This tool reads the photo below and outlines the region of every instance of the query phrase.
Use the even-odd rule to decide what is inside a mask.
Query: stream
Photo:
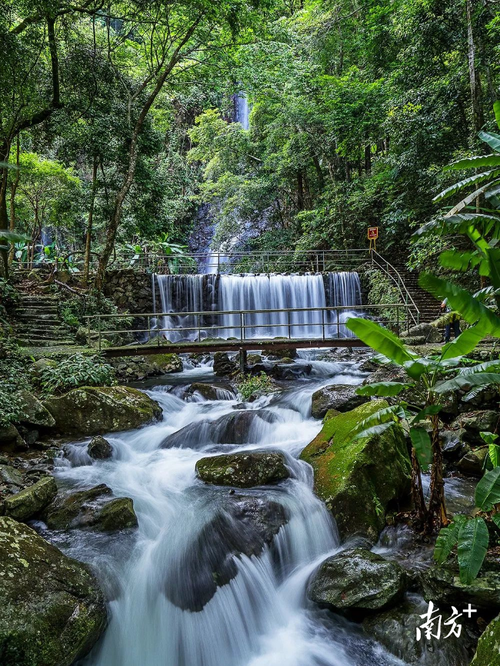
[[[184,387],[194,382],[216,382],[210,362],[194,368],[187,363],[184,372],[142,386],[163,408],[163,421],[141,429],[107,436],[115,454],[107,461],[94,461],[85,453],[88,440],[69,444],[55,471],[61,487],[83,488],[106,483],[117,496],[131,496],[138,519],[138,529],[111,534],[80,531],[46,533],[68,555],[92,564],[110,601],[110,622],[104,636],[84,662],[85,666],[380,666],[404,664],[363,633],[359,626],[308,602],[305,593],[308,579],[321,561],[341,548],[332,516],[313,493],[312,469],[297,456],[319,431],[322,423],[310,417],[311,394],[322,386],[336,383],[359,384],[366,375],[358,370],[355,362],[314,361],[314,354],[303,352],[299,362],[313,365],[308,378],[289,381],[284,392],[241,405],[222,385],[217,400],[204,400],[200,394],[184,394]],[[195,463],[207,455],[257,449],[278,450],[285,454],[292,477],[272,486],[238,490],[208,485],[195,478]],[[224,539],[213,538],[213,526],[227,525],[227,502],[243,506],[257,502],[280,506],[288,519],[260,554],[234,556],[224,548]],[[236,409],[254,412],[242,444],[217,442],[219,430],[210,423]],[[229,559],[236,575],[228,582],[210,593],[210,562]],[[245,521],[229,520],[233,536],[246,529]],[[171,436],[187,426],[176,438]]]

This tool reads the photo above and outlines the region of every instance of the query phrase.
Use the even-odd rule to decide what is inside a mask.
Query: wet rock
[[[297,364],[291,359],[286,360],[288,361],[283,360],[273,366],[270,373],[273,378],[279,380],[292,380],[296,378],[310,375],[312,371],[312,365],[303,363]]]
[[[24,451],[28,449],[28,445],[23,439],[15,426],[11,424],[7,426],[0,426],[0,451],[3,452],[11,453]]]
[[[248,366],[252,366],[256,364],[261,364],[263,360],[261,355],[259,354],[248,354],[247,357],[247,364]]]
[[[421,574],[421,583],[425,599],[431,600],[438,605],[442,604],[447,606],[471,603],[474,607],[485,611],[500,612],[500,571],[494,569],[488,570],[488,563],[485,562],[479,576],[469,585],[461,584],[458,572],[458,567],[453,564],[439,566],[435,565]]]
[[[235,398],[235,394],[229,386],[221,386],[203,383],[199,382],[200,383],[192,383],[187,392],[187,394],[191,395],[197,392],[198,393],[207,400],[218,400],[233,399]]]
[[[231,376],[235,375],[238,371],[238,363],[234,359],[230,359],[227,353],[223,352],[216,352],[214,355],[214,366],[213,364],[214,373],[218,376]]]
[[[479,477],[483,476],[485,460],[488,454],[488,447],[486,446],[468,452],[458,461],[457,466],[459,471],[465,474]]]
[[[441,434],[442,442],[443,456],[450,461],[457,461],[468,453],[470,452],[470,447],[464,440],[465,430],[461,429],[456,430],[443,430]]]
[[[47,507],[57,494],[57,486],[55,480],[52,476],[45,476],[32,485],[11,496],[7,497],[4,501],[4,514],[21,521],[25,521],[38,515]]]
[[[0,651],[2,664],[21,666],[68,666],[88,653],[104,630],[107,622],[106,606],[101,592],[94,578],[84,565],[62,554],[58,549],[41,538],[34,530],[8,517],[1,517],[0,522],[0,570],[2,574],[2,583],[0,587]]]
[[[350,411],[370,400],[370,397],[360,396],[356,394],[356,386],[348,385],[332,385],[321,388],[312,395],[312,406],[311,413],[313,417],[319,419],[323,418],[330,409],[340,412],[345,412]]]
[[[182,372],[183,366],[182,360],[177,354],[169,353],[167,354],[161,354],[153,356],[153,361],[156,366],[164,373],[168,374]]]
[[[107,459],[111,457],[113,453],[113,450],[111,445],[106,439],[101,436],[94,436],[88,445],[87,450],[89,456],[95,459]]]
[[[476,653],[471,663],[471,666],[500,666],[500,614],[488,625],[479,640]]]
[[[297,350],[294,348],[286,348],[284,349],[271,349],[262,353],[262,355],[272,359],[295,359],[297,356]],[[283,338],[284,341],[287,338]],[[278,340],[279,338],[275,338]]]
[[[288,520],[287,512],[281,504],[259,497],[235,493],[221,498],[213,516],[202,529],[169,564],[165,580],[165,593],[172,603],[185,610],[193,611],[201,611],[214,595],[219,587],[229,583],[238,573],[236,558],[243,554],[249,557],[260,555],[265,546],[272,543],[274,537]]]
[[[19,395],[22,406],[21,405],[22,416],[20,420],[21,423],[33,426],[40,426],[50,428],[55,425],[55,421],[50,413],[36,397],[27,391],[21,391]]]
[[[308,595],[311,600],[323,607],[327,607],[336,611],[354,610],[359,611],[370,611],[384,609],[400,600],[405,590],[406,578],[404,570],[397,563],[389,561],[371,551],[359,548],[344,551],[325,560],[312,579],[308,587]]]
[[[9,465],[5,464],[0,464],[0,484],[20,488],[24,485],[22,473],[17,469]]]
[[[258,443],[262,435],[262,429],[266,423],[273,423],[278,418],[274,412],[267,410],[237,410],[212,421],[205,421],[191,424],[168,436],[159,447],[164,448],[177,447],[181,448],[192,447],[196,448],[209,442],[216,444],[239,444]]]
[[[363,620],[363,629],[371,637],[378,641],[388,650],[406,664],[413,666],[442,666],[446,664],[457,666],[468,666],[473,653],[476,640],[476,636],[472,629],[465,621],[462,625],[462,631],[459,638],[454,636],[448,639],[434,637],[427,641],[424,635],[420,641],[416,641],[416,630],[424,621],[421,616],[426,613],[428,606],[421,598],[411,594],[403,603],[391,609],[368,616]],[[443,623],[452,613],[442,610],[441,619],[443,629]],[[446,634],[450,630],[446,626]]]
[[[472,409],[476,409],[498,411],[499,401],[499,397],[498,390],[494,387],[485,387],[474,392],[470,397],[466,397],[468,393],[461,397],[461,412],[469,411]]]
[[[47,507],[43,515],[44,520],[50,529],[92,528],[103,532],[125,529],[137,526],[137,519],[133,507],[133,501],[129,498],[113,498],[111,489],[103,483],[90,489],[59,496]]]
[[[277,452],[247,452],[202,458],[196,464],[196,471],[199,478],[205,482],[216,485],[227,485],[245,488],[269,484],[289,477],[289,472],[286,466],[284,455]]]
[[[359,422],[387,405],[386,401],[376,400],[364,404],[352,411],[340,414],[325,422],[321,432],[302,452],[301,458],[312,465],[314,472],[314,486],[316,494],[325,501],[335,517],[342,538],[354,535],[361,535],[375,542],[385,523],[385,513],[389,504],[407,500],[410,490],[410,462],[405,438],[401,427],[396,424],[379,435],[353,440],[349,434]]]
[[[411,337],[422,337],[423,341],[418,344],[438,343],[443,341],[443,335],[440,329],[428,323],[422,323],[414,326],[405,332],[404,338]]]
[[[473,445],[480,445],[485,444],[480,436],[480,432],[485,431],[495,432],[500,424],[500,413],[492,410],[481,410],[474,412],[467,412],[460,415],[452,425],[456,428],[463,428],[466,434],[467,442]]]
[[[56,421],[55,429],[62,435],[97,435],[103,432],[113,432],[133,429],[158,420],[161,415],[162,411],[159,405],[147,395],[134,388],[122,386],[112,387],[86,387],[75,389],[60,397],[52,397],[43,403]]]

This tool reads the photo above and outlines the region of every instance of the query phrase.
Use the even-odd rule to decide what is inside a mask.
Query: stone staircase
[[[70,346],[76,344],[70,333],[59,317],[58,305],[59,297],[49,294],[30,294],[21,292],[20,300],[15,313],[15,322],[16,337],[20,345],[24,346],[41,347]]]
[[[394,275],[393,267],[399,273],[408,291],[420,312],[420,323],[429,323],[439,318],[440,314],[440,302],[433,297],[433,296],[418,285],[418,272],[409,271],[403,263],[395,262],[389,265],[388,272],[392,275]]]

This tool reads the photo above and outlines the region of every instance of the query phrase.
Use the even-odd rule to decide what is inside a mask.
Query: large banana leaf
[[[491,516],[491,518],[494,523],[499,530],[500,530],[500,513],[496,513]]]
[[[362,433],[374,426],[388,423],[393,424],[395,417],[402,418],[406,416],[404,409],[401,405],[395,405],[387,407],[381,409],[359,422],[351,432],[351,435],[364,436]]]
[[[395,396],[405,390],[414,386],[413,384],[394,382],[378,382],[359,387],[356,391],[357,395],[368,396],[375,396],[386,397]]]
[[[476,251],[462,252],[458,252],[454,249],[449,251],[445,251],[440,254],[439,261],[441,266],[464,272],[465,271],[475,267],[483,261],[485,260],[482,254]]]
[[[492,132],[487,132],[481,131],[478,135],[481,140],[489,145],[497,154],[500,150],[500,136]]]
[[[498,127],[500,130],[500,100],[496,100],[493,105],[493,108],[496,121]]]
[[[500,358],[495,360],[488,361],[475,365],[469,366],[459,369],[459,375],[467,375],[476,373],[491,372],[500,372]]]
[[[419,464],[423,470],[427,470],[432,460],[432,446],[429,434],[423,427],[412,427],[410,430],[410,436]]]
[[[445,170],[460,170],[472,168],[487,167],[496,167],[500,166],[500,155],[489,155],[487,156],[477,156],[461,159],[445,167]]]
[[[352,439],[361,439],[367,437],[372,437],[381,434],[394,425],[394,420],[377,425],[372,426],[363,430],[363,431],[357,433]]]
[[[434,388],[435,392],[440,394],[448,391],[461,389],[465,388],[467,390],[471,387],[477,387],[495,385],[500,385],[500,373],[493,373],[479,372],[461,375],[457,375],[455,378],[437,383]]]
[[[487,180],[492,179],[499,175],[500,175],[500,170],[493,169],[488,171],[470,176],[447,188],[443,191],[433,198],[433,202],[438,202],[451,196],[473,184],[478,184]]]
[[[449,556],[453,548],[457,543],[460,529],[467,519],[463,514],[458,514],[448,526],[441,529],[437,537],[433,555],[435,560],[440,564],[444,563]]]
[[[470,585],[477,576],[484,560],[487,551],[489,540],[488,530],[485,522],[483,518],[477,517],[466,521],[461,527],[458,536],[458,559],[460,576],[460,580],[463,584]]]
[[[446,213],[445,217],[450,217],[455,215],[468,206],[482,195],[484,194],[494,185],[500,184],[500,180],[496,180],[487,183],[470,194],[468,195],[457,204],[449,211]]]
[[[491,511],[496,504],[500,503],[500,467],[494,467],[492,470],[487,472],[481,479],[476,487],[475,496],[475,501],[477,506],[484,511]]]
[[[444,346],[441,359],[446,360],[463,356],[474,350],[481,341],[482,341],[486,334],[481,325],[475,325],[465,330],[455,339]]]
[[[398,365],[403,365],[406,361],[410,361],[414,360],[414,356],[408,351],[398,337],[375,322],[359,318],[352,318],[347,320],[346,326],[361,340],[377,352],[382,354]]]
[[[442,410],[442,405],[429,405],[423,409],[416,414],[412,420],[412,424],[420,422],[427,419],[429,415],[430,416],[438,414]]]
[[[446,298],[451,308],[459,312],[463,318],[470,324],[480,323],[485,333],[500,337],[500,318],[491,310],[485,306],[476,299],[467,291],[455,284],[428,273],[425,273],[420,276],[419,282],[422,287],[438,298]]]
[[[500,249],[496,248],[488,248],[487,253],[487,258],[489,270],[489,277],[492,283],[495,288],[500,288]]]
[[[491,463],[494,468],[500,466],[500,446],[496,444],[492,443],[488,447],[488,453]]]

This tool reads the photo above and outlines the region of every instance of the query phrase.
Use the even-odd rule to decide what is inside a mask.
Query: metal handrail
[[[415,325],[418,325],[420,321],[420,311],[409,291],[406,286],[402,277],[395,267],[376,251],[372,249],[371,253],[372,259],[372,263],[378,266],[396,285],[408,308],[408,311]],[[393,275],[389,272],[388,267],[392,270],[395,275]],[[415,316],[413,313],[411,308],[415,309]],[[383,266],[381,262],[385,262],[386,267]],[[376,256],[380,261],[380,262],[376,260]],[[408,306],[408,301],[412,304]]]
[[[161,345],[160,335],[169,332],[179,333],[197,331],[199,343],[202,339],[202,332],[208,333],[227,330],[239,331],[239,341],[248,340],[246,334],[250,329],[285,328],[288,335],[278,336],[288,340],[293,340],[292,333],[293,329],[305,325],[309,327],[321,327],[321,340],[332,340],[332,347],[335,340],[342,339],[340,335],[340,327],[346,325],[339,318],[334,322],[326,322],[325,313],[333,312],[342,313],[349,311],[364,311],[383,310],[389,308],[396,308],[396,320],[388,322],[396,327],[396,332],[399,333],[401,319],[400,308],[409,312],[410,306],[399,303],[394,304],[343,306],[325,306],[302,308],[282,308],[251,310],[206,311],[180,312],[146,313],[134,314],[134,318],[147,320],[147,328],[101,330],[100,326],[97,331],[98,337],[98,350],[102,351],[102,336],[129,333],[146,333],[149,342],[153,332],[157,337],[157,344]],[[197,319],[196,325],[168,327],[151,327],[152,318],[159,319],[164,317],[193,317]],[[253,323],[247,324],[246,315],[271,314],[287,314],[287,322]],[[92,330],[91,325],[93,320],[104,320],[112,318],[130,318],[130,314],[100,314],[86,316],[88,329],[88,341],[90,347],[92,340]],[[238,315],[240,323],[206,325],[201,322],[203,317],[212,318],[219,315]],[[317,312],[321,314],[321,322],[292,322],[290,314]],[[337,329],[337,337],[327,335],[333,327]],[[237,348],[238,337],[234,342]]]

